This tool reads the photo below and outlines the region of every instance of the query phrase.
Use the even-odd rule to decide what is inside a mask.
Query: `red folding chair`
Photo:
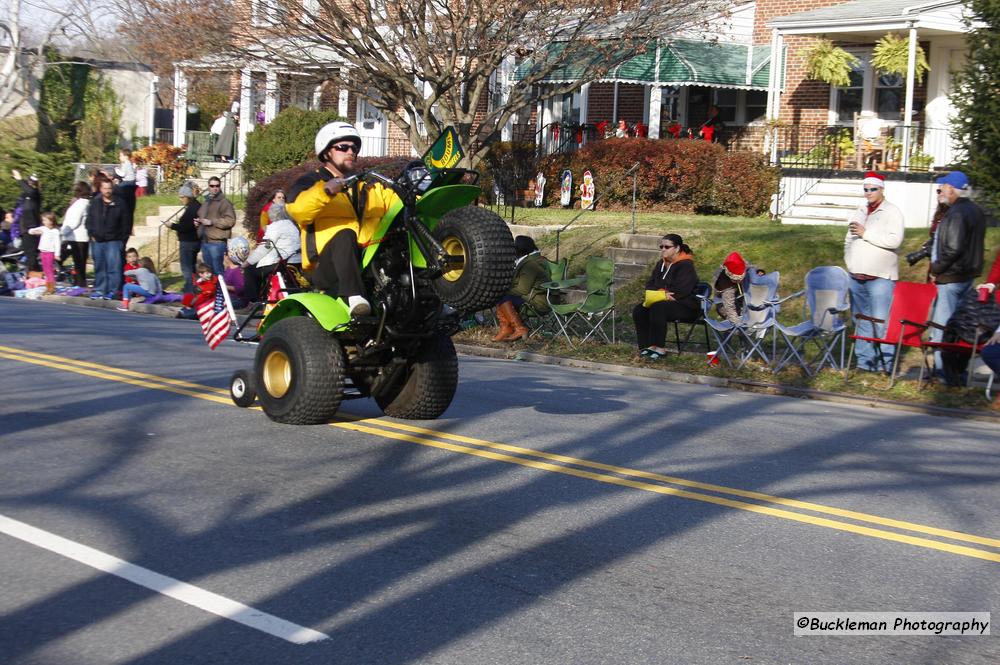
[[[931,309],[937,292],[934,284],[898,281],[895,286],[887,320],[877,319],[861,313],[855,314],[855,319],[862,319],[874,323],[887,323],[885,335],[880,338],[852,335],[848,336],[853,341],[844,372],[844,378],[847,382],[855,347],[856,341],[867,341],[878,345],[887,344],[896,346],[889,387],[893,386],[896,377],[902,346],[918,348],[923,346],[922,335],[927,328]]]
[[[921,345],[923,352],[923,361],[918,385],[923,388],[925,372],[928,372],[928,383],[932,380],[934,371],[933,360],[929,361],[928,357],[933,358],[933,352],[938,351],[969,356],[969,363],[966,382],[966,387],[971,387],[972,377],[976,357],[982,350],[993,331],[982,326],[977,326],[975,339],[971,344],[961,339],[954,342],[944,342],[924,341]],[[928,321],[928,326],[944,330],[944,326],[934,322]]]

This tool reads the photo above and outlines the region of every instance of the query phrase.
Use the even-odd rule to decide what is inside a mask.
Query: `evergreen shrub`
[[[21,187],[10,175],[11,169],[18,169],[24,179],[34,173],[39,177],[42,200],[42,211],[52,210],[60,215],[64,212],[72,197],[72,188],[74,181],[73,158],[68,154],[59,152],[43,153],[19,146],[6,144],[0,146],[0,206],[7,210],[13,209],[16,201],[21,193]]]
[[[316,133],[324,124],[343,119],[334,111],[306,111],[293,106],[283,111],[270,123],[251,132],[247,138],[247,149],[243,164],[244,175],[252,181],[260,181],[278,172],[302,163],[314,156],[314,141]]]

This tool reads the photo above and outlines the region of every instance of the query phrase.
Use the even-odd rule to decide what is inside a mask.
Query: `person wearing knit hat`
[[[176,231],[179,244],[179,255],[181,271],[184,278],[183,294],[191,294],[193,290],[196,260],[201,247],[201,243],[195,221],[199,214],[201,204],[198,199],[193,184],[186,181],[178,190],[178,195],[181,203],[184,207],[184,211],[176,222],[169,224],[169,228]]]
[[[720,299],[718,310],[719,314],[735,326],[740,324],[744,301],[743,284],[747,269],[747,263],[740,254],[734,251],[727,256],[722,265],[713,284],[713,289]]]
[[[853,314],[863,314],[883,321],[887,319],[895,284],[898,279],[898,250],[904,240],[904,218],[899,208],[885,199],[885,179],[879,173],[866,172],[862,184],[865,201],[849,217],[844,252],[846,268],[851,277],[850,284],[851,309]],[[888,371],[892,369],[895,349],[889,345],[878,345],[858,339],[856,346],[857,369],[869,371]],[[886,325],[855,318],[855,334],[864,337],[883,337]]]

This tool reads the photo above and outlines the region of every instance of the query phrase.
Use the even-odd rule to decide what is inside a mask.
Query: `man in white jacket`
[[[851,277],[850,290],[852,313],[860,313],[885,321],[888,316],[895,284],[898,279],[898,250],[904,238],[904,220],[900,209],[884,198],[884,177],[869,171],[862,182],[866,203],[859,206],[851,215],[845,240],[845,265]],[[891,371],[895,348],[887,344],[877,345],[859,339],[855,348],[858,369],[869,371]],[[876,324],[860,319],[855,319],[855,335],[879,338],[886,333],[886,324]]]

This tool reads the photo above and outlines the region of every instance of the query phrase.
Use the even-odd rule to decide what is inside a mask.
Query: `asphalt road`
[[[450,410],[438,421],[406,422],[383,418],[371,400],[348,401],[330,426],[294,427],[271,423],[261,411],[234,408],[224,393],[231,371],[250,365],[253,349],[228,342],[210,352],[194,322],[4,298],[0,304],[0,658],[3,664],[433,663],[437,664],[816,663],[984,664],[1000,663],[998,636],[793,636],[793,613],[819,611],[992,611],[1000,592],[1000,428],[992,424],[744,393],[509,361],[462,357],[459,392]]]

